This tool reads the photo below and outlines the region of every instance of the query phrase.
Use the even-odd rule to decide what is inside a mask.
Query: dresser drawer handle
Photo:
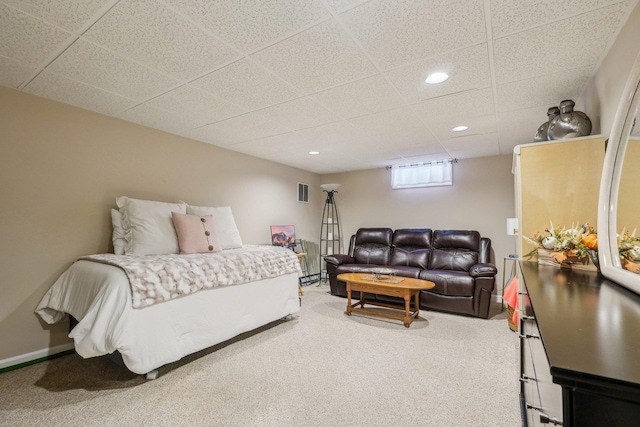
[[[538,407],[528,403],[526,403],[526,408],[528,409],[532,409],[537,411],[541,411],[543,409],[540,407]]]
[[[528,292],[524,291],[520,291],[519,290],[518,295],[525,296],[529,295],[528,294]]]
[[[520,380],[520,382],[532,381],[536,381],[538,380],[534,377],[531,377],[525,374],[522,374],[519,380]]]
[[[546,414],[542,412],[541,411],[539,415],[540,417],[540,422],[543,424],[548,424],[550,423],[556,425],[563,425],[563,421],[558,419],[554,417],[551,417]]]
[[[535,317],[534,316],[530,316],[525,315],[521,316],[521,319],[524,320],[535,320]]]
[[[531,338],[540,339],[540,337],[539,335],[529,334],[519,334],[519,337],[522,338]]]

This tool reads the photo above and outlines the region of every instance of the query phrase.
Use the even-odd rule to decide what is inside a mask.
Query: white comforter
[[[65,318],[67,312],[80,321],[68,336],[74,340],[76,351],[85,358],[108,354],[117,350],[121,353],[126,366],[133,372],[143,374],[173,361],[299,311],[300,307],[298,292],[298,273],[290,273],[277,277],[231,286],[222,286],[140,309],[133,309],[131,289],[126,274],[119,267],[93,262],[80,260],[65,271],[44,296],[36,311],[47,323],[55,323]]]
[[[246,245],[241,248],[228,250],[216,253],[179,255],[175,254],[138,256],[128,255],[101,254],[85,256],[79,259],[104,263],[119,267],[127,274],[132,291],[133,308],[141,308],[191,294],[201,290],[227,285],[234,285],[271,278],[290,273],[301,273],[300,263],[295,253],[282,247],[251,245]]]

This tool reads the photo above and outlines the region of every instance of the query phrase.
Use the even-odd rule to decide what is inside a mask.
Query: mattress
[[[131,290],[126,274],[118,267],[89,261],[79,260],[63,273],[47,292],[36,309],[36,313],[46,322],[52,324],[63,320],[68,312],[80,322],[70,331],[69,337],[73,339],[77,353],[86,358],[99,356],[119,351],[127,368],[135,373],[144,374],[168,363],[279,319],[299,312],[298,273],[292,273],[272,278],[240,284],[202,290],[193,294],[143,308],[133,309]]]

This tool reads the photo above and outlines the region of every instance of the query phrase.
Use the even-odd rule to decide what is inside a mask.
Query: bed
[[[282,318],[289,318],[300,310],[298,288],[300,269],[298,258],[293,251],[279,247],[224,243],[228,248],[209,253],[198,251],[190,253],[136,253],[129,248],[137,239],[129,224],[124,227],[124,253],[91,255],[79,258],[61,275],[43,297],[35,312],[47,323],[57,323],[70,315],[79,321],[70,332],[77,353],[86,358],[119,352],[126,367],[134,373],[153,376],[156,368]],[[212,221],[221,227],[225,224],[221,217]],[[114,247],[116,238],[122,238],[114,224]],[[213,246],[208,238],[207,247]],[[223,246],[217,239],[216,246]]]

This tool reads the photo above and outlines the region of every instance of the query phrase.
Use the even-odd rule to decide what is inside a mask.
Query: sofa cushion
[[[419,277],[421,279],[430,281],[434,283],[435,287],[429,290],[429,292],[449,296],[473,296],[475,290],[474,279],[465,272],[444,270],[424,270],[420,272]]]
[[[432,229],[398,229],[393,233],[392,244],[397,247],[402,246],[415,247],[430,248],[432,236]]]
[[[430,243],[431,239],[431,229],[401,229],[394,232],[392,241],[393,245],[391,252],[390,265],[395,266],[408,266],[426,269],[428,265]]]
[[[471,267],[479,262],[480,236],[479,232],[475,231],[461,230],[436,230],[433,234],[432,244],[433,248],[430,259],[428,268],[434,270],[442,270],[463,271],[468,272]]]
[[[422,269],[426,269],[428,265],[429,255],[429,249],[414,247],[394,247],[391,251],[390,266],[408,266]]]
[[[403,277],[417,278],[422,270],[419,268],[407,266],[385,266],[369,264],[344,264],[346,265],[341,265],[336,268],[336,274],[349,273],[373,273],[381,269],[388,270],[391,275]]]
[[[407,277],[414,278],[418,278],[419,274],[423,270],[418,267],[409,266],[405,266],[392,265],[388,266],[383,266],[392,272],[390,273],[395,276]]]
[[[360,264],[356,263],[352,264],[339,265],[336,269],[336,275],[347,273],[372,273],[376,270],[381,268],[381,265],[369,264]]]
[[[357,231],[355,241],[355,247],[353,253],[353,257],[357,264],[367,264],[388,265],[390,260],[391,244],[393,231],[389,228],[362,228]]]
[[[428,269],[435,270],[447,270],[468,272],[472,266],[478,263],[478,253],[462,249],[434,249],[431,254],[429,265]]]
[[[465,249],[478,252],[480,248],[480,234],[478,231],[458,230],[437,230],[433,232],[432,247],[438,249],[454,248]]]

